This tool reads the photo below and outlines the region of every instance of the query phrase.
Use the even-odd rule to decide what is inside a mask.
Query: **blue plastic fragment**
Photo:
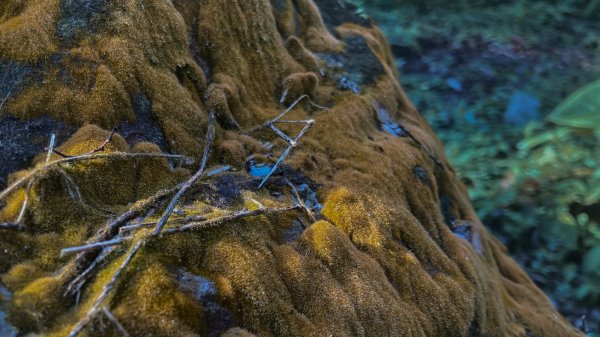
[[[268,175],[271,170],[272,166],[262,163],[255,163],[254,161],[250,161],[249,164],[249,168],[251,176],[256,177],[264,177]]]

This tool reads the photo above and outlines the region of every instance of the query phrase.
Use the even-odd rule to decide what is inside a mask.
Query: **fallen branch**
[[[263,125],[263,127],[268,127],[280,137],[289,144],[289,145],[273,166],[268,174],[263,179],[259,185],[259,190],[263,186],[269,178],[277,169],[297,144],[301,137],[311,128],[314,123],[313,119],[305,120],[280,120],[289,112],[303,99],[308,99],[311,105],[321,109],[327,109],[314,103],[313,103],[308,95],[303,95],[291,104],[289,107],[276,117]],[[295,138],[292,138],[275,126],[276,123],[289,124],[304,124],[304,127]]]
[[[66,296],[71,293],[75,294],[79,292],[85,283],[92,275],[92,273],[97,266],[101,264],[104,260],[110,253],[114,247],[110,247],[103,250],[88,267],[87,269],[77,276],[74,280],[70,282],[64,294]]]
[[[90,155],[95,153],[102,152],[104,151],[107,144],[111,142],[113,137],[115,133],[115,128],[113,128],[110,132],[108,137],[96,148],[82,155]],[[58,155],[63,158],[72,158],[77,156],[67,155],[60,151],[55,149],[53,145],[52,146],[48,148],[49,154],[54,153]]]
[[[120,228],[120,233],[123,233],[136,230],[142,228],[153,226],[157,225],[157,221],[152,221],[148,222],[138,223],[136,224],[124,226]],[[206,217],[202,215],[193,215],[177,221],[177,223],[186,224],[193,221],[201,221],[206,220]]]
[[[265,176],[259,185],[259,190],[264,185],[269,178],[277,169],[297,144],[298,140],[304,135],[313,124],[315,120],[310,120],[306,121],[298,121],[298,123],[305,123],[305,126],[300,132],[293,140],[286,135],[277,128],[271,123],[271,129],[275,131],[279,135],[283,135],[285,136],[284,140],[289,143],[288,147],[278,159],[271,169],[269,173]]]
[[[68,254],[77,253],[93,250],[99,248],[103,248],[109,246],[114,246],[118,245],[132,238],[130,237],[119,237],[114,239],[107,241],[89,244],[81,246],[66,248],[61,250],[60,257],[62,257]]]
[[[245,210],[229,214],[216,218],[199,221],[195,221],[189,222],[178,227],[173,227],[165,229],[162,233],[163,235],[181,232],[202,228],[209,228],[222,223],[243,218],[261,215],[282,213],[302,208],[299,204],[280,208],[269,208],[262,206],[254,210]],[[118,241],[114,240],[109,240],[96,243],[94,249],[102,247],[112,246],[124,243],[134,238],[130,236],[121,238]],[[131,226],[135,229],[141,228],[152,225],[154,223],[150,223],[146,224],[139,224],[135,226]],[[71,249],[84,249],[85,245],[79,247],[69,248]]]
[[[9,92],[2,101],[1,103],[0,101],[0,112],[5,102],[11,94],[11,92]]]
[[[215,112],[211,111],[206,135],[205,146],[200,167],[198,170],[189,180],[184,183],[172,199],[157,224],[151,236],[159,235],[168,220],[183,194],[201,177],[207,163],[215,133]]]
[[[268,208],[262,207],[251,211],[247,210],[242,211],[231,214],[217,218],[198,222],[192,222],[188,224],[178,227],[169,228],[163,233],[168,234],[177,233],[202,228],[209,228],[224,222],[235,220],[247,217],[270,214],[275,214],[282,213],[298,209],[300,208],[299,204],[286,207],[280,208]]]
[[[156,153],[138,153],[116,152],[109,153],[88,154],[59,159],[37,167],[8,187],[0,193],[0,200],[4,199],[17,189],[21,187],[33,177],[47,170],[52,167],[61,165],[62,164],[99,159],[119,159],[142,158],[149,157],[172,158],[183,158],[183,156],[170,154]]]
[[[3,223],[0,223],[0,229],[13,230],[18,230],[21,228],[20,224],[16,223],[7,222]]]
[[[150,197],[146,199],[139,201],[131,207],[98,231],[86,244],[91,244],[113,239],[118,234],[120,227],[124,226],[129,221],[134,219],[145,212],[156,207],[167,198],[175,193],[182,184],[178,185],[169,189],[160,190]],[[103,246],[98,247],[88,251],[84,251],[80,253],[64,267],[68,274],[65,278],[68,280],[69,284],[65,292],[65,296],[69,296],[75,294],[80,287],[73,287],[74,282],[81,277],[80,273],[88,270],[90,265],[96,263],[98,256]]]
[[[298,205],[303,208],[304,211],[313,223],[317,221],[315,216],[310,208],[308,208],[300,196],[298,191],[295,185],[293,184],[286,178],[285,180],[286,182],[290,187]]]
[[[67,337],[76,337],[94,317],[100,309],[100,306],[109,294],[118,279],[120,275],[123,271],[129,264],[133,258],[139,250],[143,245],[145,241],[144,239],[139,239],[126,256],[124,260],[111,279],[108,284],[105,285],[100,294],[90,309],[87,313],[75,326],[71,331]]]

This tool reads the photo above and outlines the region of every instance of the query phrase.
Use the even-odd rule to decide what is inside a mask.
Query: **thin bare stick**
[[[8,187],[0,193],[0,200],[5,199],[6,197],[17,189],[23,186],[28,180],[53,166],[56,166],[61,164],[100,159],[125,159],[136,158],[151,157],[174,158],[182,158],[182,156],[178,155],[158,153],[139,153],[117,152],[108,153],[88,154],[59,159],[37,167]]]
[[[122,337],[129,337],[129,334],[113,314],[109,311],[107,307],[102,307],[102,311],[107,318],[111,321]]]
[[[209,228],[222,223],[247,217],[269,214],[276,214],[290,211],[300,209],[301,205],[295,204],[295,205],[279,208],[272,208],[260,207],[254,210],[245,210],[229,214],[219,217],[202,221],[196,221],[185,224],[178,227],[173,227],[165,229],[162,233],[164,235],[187,231],[202,228]],[[107,246],[113,241],[97,242],[98,246]],[[131,240],[131,236],[127,237],[124,237],[121,243]],[[136,228],[141,228],[141,226]]]
[[[297,202],[303,209],[313,223],[316,222],[316,218],[311,210],[306,205],[300,196],[298,191],[295,185],[292,183],[286,178],[286,182],[290,187],[295,198]]]
[[[130,231],[133,231],[138,229],[157,225],[157,221],[151,221],[149,222],[144,222],[131,225],[124,226],[120,228],[120,232],[122,233]],[[201,221],[206,220],[206,217],[202,215],[192,215],[194,216],[189,216],[185,218],[176,220],[170,220],[182,224],[186,224],[193,221]]]
[[[104,249],[88,267],[85,271],[78,275],[74,280],[70,282],[64,294],[67,295],[70,293],[78,293],[88,279],[92,276],[92,272],[97,266],[101,264],[114,248],[112,247],[108,247]]]
[[[60,257],[62,257],[69,254],[78,253],[86,251],[94,250],[101,247],[103,248],[109,246],[115,246],[120,244],[131,239],[131,237],[119,237],[114,239],[106,241],[79,246],[66,248],[61,250]]]
[[[113,128],[110,132],[109,134],[102,144],[101,144],[95,149],[87,153],[88,154],[96,153],[97,152],[103,152],[105,149],[106,145],[111,142],[113,137],[115,133],[115,128]]]
[[[83,154],[84,155],[90,155],[98,152],[102,152],[104,151],[107,144],[111,142],[113,137],[115,133],[115,128],[114,128],[110,131],[109,135],[99,146],[92,150],[88,152]],[[54,153],[58,155],[63,158],[70,158],[75,157],[77,156],[68,155],[52,147],[48,147],[49,154]]]
[[[159,235],[168,220],[183,194],[201,177],[206,166],[214,137],[215,131],[215,112],[211,110],[210,114],[208,127],[206,135],[205,146],[201,164],[197,172],[187,181],[183,185],[172,199],[157,224],[151,236]]]
[[[308,95],[303,95],[300,97],[295,101],[285,110],[279,115],[264,125],[264,126],[268,126],[268,125],[276,122],[292,110],[298,103],[304,99],[307,99],[311,105],[317,108],[322,109],[327,109],[327,108],[316,104],[312,101]]]
[[[273,166],[270,171],[263,179],[259,185],[259,190],[264,185],[269,178],[277,169],[297,144],[298,140],[309,130],[314,123],[314,120],[309,120],[305,122],[299,122],[306,124],[304,128],[300,132],[291,142],[287,142],[290,144],[288,147]],[[274,131],[276,129],[272,124],[271,127]]]
[[[152,196],[143,200],[139,201],[112,221],[108,222],[105,226],[96,232],[96,234],[86,243],[91,244],[113,239],[118,234],[119,228],[123,226],[129,221],[134,219],[143,213],[151,209],[157,208],[165,199],[173,195],[183,184],[179,184],[176,186],[168,189],[164,189],[157,192]],[[65,296],[70,296],[76,293],[78,288],[72,286],[76,280],[83,276],[78,273],[85,273],[89,268],[90,264],[94,264],[98,259],[98,255],[107,249],[102,250],[101,247],[89,251],[85,251],[80,253],[63,268],[67,273],[66,279],[70,284],[65,293]]]
[[[209,177],[217,175],[228,171],[231,170],[231,166],[227,165],[224,165],[211,170],[210,171],[206,173],[206,177]]]
[[[0,229],[15,230],[17,230],[21,228],[21,226],[17,223],[6,222],[4,223],[0,223]]]
[[[112,278],[109,283],[104,286],[100,295],[99,295],[89,311],[87,313],[75,326],[71,331],[67,337],[76,337],[85,327],[93,318],[100,309],[99,308],[100,306],[109,294],[123,270],[127,267],[133,258],[139,250],[143,245],[145,241],[143,239],[139,239],[136,243],[131,249],[116,272],[114,273]]]
[[[0,112],[5,102],[11,94],[11,92],[9,92],[2,101],[1,103],[0,101]]]
[[[23,202],[18,216],[16,222],[18,224],[22,224],[23,219],[27,208],[29,199],[30,191],[32,187],[36,180],[37,179],[31,179],[27,185]]]
[[[46,164],[48,164],[50,160],[55,146],[56,136],[53,132],[51,135],[50,142],[48,148],[46,160]]]
[[[138,229],[152,226],[156,226],[157,222],[158,221],[150,221],[152,222],[147,222],[139,223],[131,225],[127,225],[120,228],[119,231],[122,233],[130,231],[133,231]]]
[[[225,222],[243,218],[267,214],[275,214],[287,212],[293,210],[299,209],[300,208],[299,204],[281,208],[269,208],[261,207],[257,209],[253,210],[246,210],[223,216],[218,218],[197,222],[192,222],[188,224],[178,227],[169,228],[165,230],[165,234],[177,233],[201,228],[208,228]]]

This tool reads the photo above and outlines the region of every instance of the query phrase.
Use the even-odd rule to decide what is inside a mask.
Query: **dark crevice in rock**
[[[40,81],[43,77],[39,64],[30,63],[26,63],[8,60],[0,60],[0,102],[10,95],[9,99],[5,103],[5,109],[11,97],[17,96],[20,92],[33,83]]]
[[[0,188],[4,189],[7,185],[7,178],[10,173],[23,169],[29,166],[34,156],[42,152],[48,144],[52,133],[56,134],[56,145],[64,142],[71,134],[75,132],[75,127],[63,123],[46,116],[41,118],[24,121],[10,116],[0,117],[0,158],[2,158],[2,165],[0,165]]]
[[[328,76],[337,80],[338,88],[345,90],[349,90],[355,93],[360,93],[363,86],[367,86],[374,83],[378,77],[384,74],[384,69],[381,63],[368,45],[364,37],[360,36],[350,36],[343,40],[346,46],[345,52],[341,54],[327,53],[317,53],[317,56],[326,62],[329,68]]]
[[[356,13],[358,9],[355,5],[342,0],[314,0],[320,10],[323,20],[328,28],[333,33],[335,33],[335,28],[340,25],[346,23],[351,23],[367,27],[371,27],[372,25],[370,20]]]
[[[286,243],[294,242],[298,240],[304,232],[305,228],[301,220],[297,219],[292,221],[291,225],[287,228],[284,229],[281,234],[283,239],[283,242]]]
[[[101,29],[101,25],[106,23],[105,15],[108,11],[111,0],[64,0],[60,8],[60,19],[57,26],[57,35],[64,41],[72,44],[77,39],[83,36],[87,36],[95,34]]]
[[[118,125],[116,131],[124,137],[131,146],[143,141],[151,142],[158,145],[163,152],[168,152],[168,146],[160,126],[152,114],[152,104],[147,95],[141,91],[131,96],[132,107],[135,113],[136,118],[134,122],[124,122]]]
[[[41,61],[31,63],[6,60],[0,60],[0,101],[8,97],[3,110],[7,110],[7,106],[14,97],[18,96],[21,92],[29,87],[36,85],[41,85],[46,75],[52,70],[56,70],[56,78],[62,83],[69,87],[77,87],[82,88],[88,92],[91,92],[95,83],[95,76],[98,65],[94,62],[71,54],[67,52],[58,52]],[[92,75],[91,76],[82,78],[80,74],[84,71]],[[72,71],[77,71],[79,74],[73,74]]]
[[[429,185],[429,180],[427,171],[421,166],[417,165],[413,168],[413,172],[417,179],[421,182],[425,184]]]
[[[399,137],[408,137],[409,135],[405,128],[394,121],[385,107],[378,103],[375,107],[379,129],[394,136]]]
[[[449,227],[451,228],[454,224],[456,220],[456,216],[454,214],[453,209],[453,205],[452,201],[448,195],[444,193],[440,193],[439,198],[441,212],[443,216],[445,224]]]
[[[215,283],[208,278],[188,272],[184,270],[178,270],[176,274],[176,278],[180,288],[185,291],[191,294],[198,302],[202,303],[204,311],[206,326],[205,336],[210,337],[215,337],[219,336],[227,330],[235,325],[234,318],[232,312],[220,304],[217,299],[218,294]]]
[[[10,302],[12,295],[10,291],[0,282],[0,336],[7,337],[15,337],[18,333],[16,329],[6,321],[6,316],[7,306]]]

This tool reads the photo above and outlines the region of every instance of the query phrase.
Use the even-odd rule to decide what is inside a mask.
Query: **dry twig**
[[[21,228],[21,226],[17,223],[6,222],[4,223],[0,223],[0,229],[17,230]]]
[[[103,242],[93,243],[81,246],[66,248],[61,250],[60,256],[62,257],[68,254],[77,253],[94,250],[101,247],[103,248],[109,246],[114,246],[118,245],[133,238],[131,237],[118,237],[111,240],[105,241]]]
[[[129,337],[129,334],[113,314],[109,311],[107,307],[102,307],[102,311],[107,318],[111,321],[122,337]]]
[[[47,149],[48,149],[46,159],[46,164],[48,164],[51,158],[51,156],[54,150],[56,138],[56,135],[53,133],[52,132],[49,145]]]
[[[175,193],[182,184],[180,184],[169,189],[160,190],[152,196],[146,199],[139,201],[126,211],[110,222],[96,233],[86,244],[91,244],[113,239],[118,234],[120,227],[124,226],[129,221],[134,219],[143,213],[151,209],[155,208],[167,198]],[[80,286],[75,287],[76,281],[82,277],[79,273],[90,273],[89,268],[90,264],[96,266],[101,255],[100,253],[103,246],[97,248],[79,253],[73,260],[71,260],[65,268],[70,274],[65,278],[69,280],[73,279],[67,288],[64,296],[69,296],[75,294],[83,285],[89,277],[85,277]]]
[[[11,92],[9,92],[2,101],[1,103],[0,101],[0,112],[4,104],[8,98],[11,94]]]
[[[225,222],[236,220],[248,217],[270,214],[275,214],[282,213],[302,208],[299,204],[293,204],[295,205],[278,208],[269,208],[262,206],[254,210],[245,210],[228,214],[226,215],[211,219],[200,221],[193,221],[185,223],[178,227],[174,227],[168,228],[162,231],[163,235],[189,231],[202,228],[209,228]],[[109,240],[95,243],[93,249],[121,244],[131,240],[134,236],[129,236],[121,238],[117,240]],[[69,248],[72,251],[85,251],[89,245]],[[148,223],[130,227],[133,229],[138,229],[146,226],[153,225],[153,223]]]
[[[110,152],[112,153],[87,154],[59,159],[37,167],[8,187],[0,193],[0,200],[4,199],[13,192],[27,183],[32,178],[38,175],[52,167],[59,166],[62,164],[93,160],[98,159],[120,159],[143,158],[151,157],[170,158],[182,158],[182,156],[178,155],[158,153],[139,153],[117,152]]]
[[[110,131],[109,135],[99,146],[92,150],[88,152],[83,154],[84,155],[90,155],[95,153],[102,152],[104,151],[107,144],[111,142],[113,137],[115,133],[115,128],[114,128]],[[63,158],[71,158],[76,156],[68,155],[60,151],[55,149],[53,145],[52,146],[48,148],[49,154],[50,156],[50,153],[54,153],[58,155]]]
[[[311,105],[321,109],[327,109],[314,103],[313,103],[308,95],[303,95],[294,102],[285,110],[279,115],[265,124],[263,126],[269,128],[281,138],[286,141],[289,145],[278,159],[269,172],[260,183],[258,188],[261,188],[269,178],[277,169],[297,144],[300,138],[311,128],[314,123],[313,119],[305,120],[281,120],[284,116],[292,110],[298,103],[304,99],[308,99]],[[287,124],[304,124],[304,127],[295,138],[292,138],[275,126],[276,123]]]
[[[180,199],[183,195],[202,175],[207,163],[215,133],[215,112],[211,111],[209,119],[209,123],[206,137],[205,146],[201,163],[199,170],[187,181],[182,186],[172,199],[157,224],[152,234],[154,236],[159,235],[172,213]]]
[[[71,331],[67,337],[74,337],[78,335],[93,318],[100,309],[100,306],[109,294],[118,279],[120,275],[123,271],[129,264],[134,257],[146,241],[143,239],[139,239],[133,247],[132,247],[120,266],[114,274],[110,281],[104,287],[89,311],[87,313],[75,326]]]
[[[315,216],[311,209],[306,206],[306,205],[300,196],[296,186],[287,179],[285,179],[287,184],[289,185],[298,205],[303,208],[304,211],[313,223],[317,221]]]
[[[78,293],[88,279],[92,277],[92,273],[97,266],[100,265],[113,249],[113,247],[109,247],[104,249],[88,267],[87,269],[80,274],[73,280],[69,284],[64,294],[67,295],[73,293],[73,294]]]

